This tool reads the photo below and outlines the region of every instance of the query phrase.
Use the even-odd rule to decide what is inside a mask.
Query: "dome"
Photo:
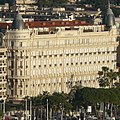
[[[12,29],[16,29],[20,30],[25,28],[24,25],[23,19],[21,15],[18,13],[15,17],[12,24]]]
[[[104,20],[105,25],[109,28],[115,25],[115,17],[113,13],[111,7],[110,9],[110,4],[108,0],[108,7],[105,15]]]

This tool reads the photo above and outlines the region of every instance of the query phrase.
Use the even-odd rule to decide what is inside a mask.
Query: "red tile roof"
[[[75,20],[73,21],[37,21],[25,22],[25,26],[28,27],[29,25],[29,28],[33,28],[46,27],[57,27],[72,26],[78,26],[89,25],[89,24],[85,22],[87,21],[83,21]],[[11,29],[12,23],[6,23],[0,22],[0,28],[6,29],[8,25],[9,29],[10,27]]]

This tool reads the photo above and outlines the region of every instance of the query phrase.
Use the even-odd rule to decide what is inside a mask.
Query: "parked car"
[[[85,117],[86,119],[87,120],[98,120],[98,118],[94,115],[89,115]]]

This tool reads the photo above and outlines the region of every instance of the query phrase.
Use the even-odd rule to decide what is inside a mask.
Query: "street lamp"
[[[2,118],[2,120],[6,119],[5,118],[5,114],[6,108],[5,110],[6,105],[5,104],[5,100],[1,100],[0,102],[1,110],[3,114],[1,118]]]
[[[26,114],[25,118],[26,118],[25,120],[27,120],[27,103],[27,99],[26,97],[25,104],[26,102],[25,106],[26,110],[25,114]]]
[[[30,120],[32,120],[32,101],[30,97]]]
[[[64,108],[64,104],[62,104],[60,103],[61,115],[61,120],[63,120],[63,114]]]
[[[3,119],[5,119],[5,99],[3,102],[3,112],[4,116]]]
[[[47,100],[47,120],[48,120],[48,98]]]

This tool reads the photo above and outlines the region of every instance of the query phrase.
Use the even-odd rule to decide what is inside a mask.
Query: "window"
[[[12,97],[14,92],[12,89],[11,92]]]
[[[22,87],[22,81],[20,81],[20,87]]]
[[[20,95],[22,95],[22,90],[20,90]]]
[[[22,75],[22,70],[20,70],[20,75]]]
[[[14,42],[12,40],[11,42],[11,47],[15,46],[14,45]]]
[[[47,55],[44,55],[44,57],[47,57]]]
[[[13,69],[11,72],[11,76],[13,76]]]
[[[22,42],[20,42],[20,47],[22,47]]]
[[[105,54],[105,52],[102,53]]]
[[[39,58],[41,58],[41,55],[39,55]]]
[[[20,53],[20,57],[22,58],[22,50]]]
[[[22,61],[20,61],[20,67],[22,67]]]
[[[116,53],[116,51],[112,51],[112,53]]]
[[[78,63],[75,64],[78,65]]]
[[[0,55],[4,55],[4,52],[0,52]]]
[[[43,66],[46,67],[46,65]]]
[[[114,62],[114,60],[111,61]]]
[[[98,52],[98,54],[101,54],[101,52]]]

